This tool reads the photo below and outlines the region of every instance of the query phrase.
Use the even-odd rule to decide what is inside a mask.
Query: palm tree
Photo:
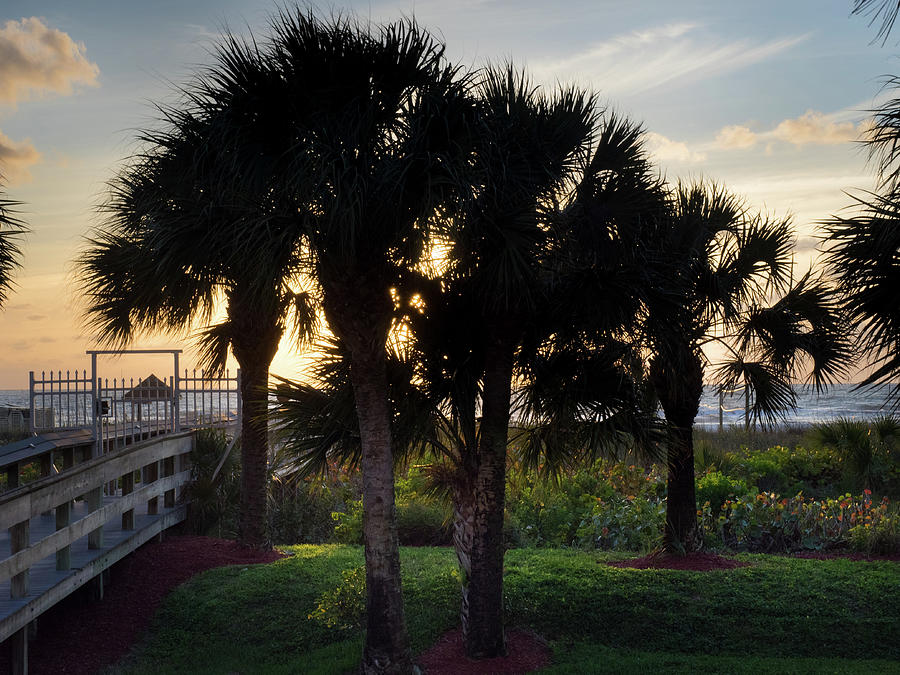
[[[260,549],[269,545],[265,531],[268,445],[266,415],[269,368],[286,327],[292,325],[300,337],[310,334],[316,317],[310,295],[292,290],[297,281],[297,249],[295,229],[288,219],[273,217],[277,202],[268,177],[247,167],[246,158],[257,146],[260,135],[224,138],[222,130],[234,125],[236,103],[224,111],[215,96],[215,86],[235,86],[246,72],[267,72],[259,55],[231,37],[219,48],[217,66],[184,91],[185,109],[163,109],[165,127],[141,133],[145,151],[131,158],[110,185],[110,197],[102,207],[106,222],[94,231],[77,262],[88,303],[87,318],[104,342],[122,346],[144,333],[183,334],[197,323],[210,324],[223,301],[226,309],[224,318],[206,327],[199,335],[202,361],[214,371],[223,369],[230,348],[241,368],[242,458],[240,541],[247,546]],[[269,227],[266,238],[250,231],[249,223],[263,219]]]
[[[827,268],[834,277],[843,295],[843,309],[850,323],[857,328],[857,346],[870,369],[859,386],[885,386],[888,390],[888,399],[900,403],[900,385],[896,382],[900,371],[900,312],[896,300],[896,290],[900,281],[900,265],[897,260],[900,249],[900,142],[900,101],[895,96],[874,111],[873,123],[866,139],[871,161],[876,167],[878,178],[877,192],[865,192],[853,195],[855,211],[847,215],[837,215],[824,222]],[[887,85],[895,90],[900,86],[900,78],[891,78]]]
[[[358,418],[363,470],[367,572],[367,634],[362,666],[365,672],[409,672],[412,668],[400,591],[399,560],[394,513],[391,440],[384,346],[393,312],[390,290],[395,281],[397,262],[418,258],[443,191],[433,177],[448,172],[459,115],[469,107],[455,69],[443,60],[443,46],[409,21],[370,31],[349,18],[324,19],[299,11],[279,14],[272,22],[273,41],[266,48],[228,38],[217,62],[186,97],[193,114],[172,113],[178,132],[159,140],[165,158],[183,135],[200,148],[169,174],[166,165],[152,175],[166,177],[147,199],[140,190],[137,204],[154,203],[159,211],[133,209],[129,198],[114,200],[112,210],[124,222],[116,231],[102,232],[82,261],[95,319],[110,339],[130,338],[133,327],[179,329],[191,316],[209,314],[219,290],[228,297],[230,331],[211,329],[204,336],[208,354],[218,354],[227,334],[237,348],[236,335],[277,345],[284,308],[297,297],[284,291],[291,274],[298,270],[314,278],[329,325],[346,349]],[[257,366],[252,372],[259,407],[250,407],[255,420],[265,420],[265,371]],[[144,287],[135,276],[148,270],[164,283]],[[140,162],[139,175],[156,166],[156,154]],[[200,244],[191,246],[174,234],[189,231]],[[132,175],[126,173],[121,192],[130,198]],[[246,286],[226,275],[246,272]],[[142,232],[161,232],[143,245]],[[310,303],[303,303],[302,317],[311,318]],[[257,348],[250,357],[269,353]],[[239,362],[245,352],[234,349]]]
[[[366,551],[367,627],[363,664],[364,672],[408,672],[412,667],[401,598],[393,478],[394,445],[392,437],[386,345],[394,311],[391,289],[399,282],[398,269],[413,266],[422,258],[431,234],[441,224],[439,207],[446,202],[454,168],[465,160],[465,121],[471,106],[457,68],[445,62],[443,46],[411,21],[391,24],[374,33],[350,20],[338,18],[326,23],[300,12],[281,15],[275,24],[274,60],[284,77],[285,115],[294,131],[292,163],[285,169],[285,189],[302,196],[307,207],[298,221],[321,294],[325,316],[346,355],[358,421],[363,479],[364,537]]]
[[[715,371],[724,390],[742,383],[756,394],[751,413],[769,420],[795,403],[789,382],[811,363],[808,379],[819,389],[841,374],[850,357],[845,328],[837,317],[835,299],[822,282],[807,275],[794,284],[791,275],[791,233],[788,220],[777,220],[751,215],[740,201],[717,185],[702,182],[692,185],[679,184],[672,195],[669,212],[652,224],[644,235],[657,262],[657,291],[647,299],[648,311],[642,329],[650,355],[649,376],[670,428],[667,447],[668,489],[664,548],[670,552],[690,552],[698,546],[692,429],[699,405],[708,362],[702,348],[713,341],[722,345],[730,355]]]
[[[20,259],[22,254],[19,245],[20,238],[29,231],[21,220],[16,217],[16,208],[20,203],[5,198],[1,189],[0,192],[0,309],[4,305],[13,287],[12,275],[21,264]],[[2,188],[2,176],[0,176],[0,188]]]
[[[628,123],[611,116],[602,129],[591,164],[593,224],[585,223],[579,209],[571,208],[564,217],[549,208],[538,222],[553,224],[531,255],[544,256],[533,284],[538,291],[532,315],[520,332],[514,362],[520,389],[517,406],[525,426],[515,437],[533,464],[545,457],[547,467],[614,450],[628,440],[645,435],[648,415],[638,417],[638,390],[624,365],[633,362],[630,347],[610,337],[619,327],[612,325],[635,311],[624,300],[611,301],[602,319],[573,307],[572,296],[586,286],[603,296],[628,293],[634,275],[625,273],[623,244],[610,241],[610,231],[637,215],[637,174],[646,168],[625,147],[636,146],[640,134]],[[430,450],[432,479],[450,494],[454,509],[454,544],[463,577],[461,618],[467,635],[474,635],[469,626],[490,627],[502,636],[502,615],[486,603],[473,600],[471,579],[480,573],[472,565],[477,536],[476,505],[489,502],[502,519],[502,503],[478,484],[484,423],[477,418],[486,379],[485,302],[480,265],[496,262],[490,257],[471,258],[450,254],[439,261],[439,271],[406,270],[395,289],[395,326],[403,326],[406,339],[394,341],[389,354],[389,386],[397,451],[415,456]],[[285,382],[279,387],[279,422],[286,435],[282,458],[303,473],[322,471],[328,460],[356,464],[360,453],[344,354],[339,344],[329,347],[331,358],[318,362],[314,386]],[[514,154],[514,162],[498,162],[490,168],[523,175],[525,161],[548,162],[536,151],[526,159]],[[508,70],[492,74],[514,82],[521,76]],[[593,254],[581,250],[594,231]],[[582,205],[587,209],[587,178],[582,184]],[[471,252],[465,240],[446,245]],[[569,242],[580,227],[580,245]],[[532,147],[517,141],[512,148]]]

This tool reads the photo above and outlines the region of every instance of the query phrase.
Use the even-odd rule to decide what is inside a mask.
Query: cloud
[[[674,141],[660,134],[653,132],[646,132],[644,136],[644,145],[648,152],[660,162],[695,163],[704,161],[707,155],[703,152],[693,151],[683,142]]]
[[[95,86],[100,68],[86,57],[84,44],[75,42],[65,32],[48,27],[36,16],[18,21],[10,20],[0,29],[0,103],[13,104],[49,94],[70,94],[75,84]]]
[[[837,122],[820,112],[809,110],[802,116],[780,122],[772,132],[773,136],[779,139],[796,145],[815,144],[840,144],[856,140],[862,127],[863,123],[858,126],[851,122]]]
[[[40,321],[47,318],[46,315],[38,314],[32,314],[34,315],[29,315],[25,318],[30,321]]]
[[[30,180],[31,176],[28,168],[40,161],[41,155],[28,139],[18,142],[11,139],[0,131],[0,177],[11,182],[20,182]]]
[[[759,141],[767,142],[766,151],[770,155],[773,149],[772,143],[776,141],[790,143],[797,146],[810,145],[835,145],[859,140],[872,125],[871,117],[858,122],[844,119],[844,111],[826,115],[820,111],[809,110],[801,116],[783,120],[768,131],[754,132],[749,127],[741,125],[732,125],[721,128],[716,136],[714,144],[716,148],[725,150],[744,149],[751,147]]]
[[[693,39],[698,25],[684,22],[659,26],[616,36],[603,42],[596,43],[580,53],[565,59],[532,64],[532,70],[541,81],[553,81],[565,74],[590,81],[612,97],[637,94],[677,80],[708,78],[758,63],[786,50],[807,39],[808,35],[800,35],[759,43],[743,40],[734,41],[707,35]]]
[[[715,142],[718,147],[725,149],[741,149],[750,147],[756,143],[757,135],[746,126],[736,125],[730,125],[722,128],[717,135]]]

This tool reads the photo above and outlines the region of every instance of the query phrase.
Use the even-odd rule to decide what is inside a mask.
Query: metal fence
[[[92,378],[86,371],[41,372],[39,377],[32,371],[30,375],[30,418],[28,426],[32,433],[90,428],[97,443],[96,454],[102,454],[154,436],[204,426],[226,426],[234,424],[241,417],[240,369],[233,375],[227,370],[223,376],[215,376],[209,372],[185,369],[181,375],[158,378],[154,375],[144,378]]]

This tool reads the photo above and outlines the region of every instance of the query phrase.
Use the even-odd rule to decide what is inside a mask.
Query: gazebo
[[[173,400],[174,394],[172,388],[152,373],[137,385],[126,392],[123,397],[124,401],[131,404],[132,418],[134,420],[134,413],[135,405],[137,405],[137,420],[141,421],[143,405],[159,402],[167,402]]]

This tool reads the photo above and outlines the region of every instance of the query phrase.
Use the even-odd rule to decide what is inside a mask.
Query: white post
[[[99,391],[99,381],[97,373],[97,353],[91,353],[91,379],[92,420],[92,424],[95,442],[94,447],[94,457],[100,457],[102,453],[101,423]]]
[[[35,384],[34,371],[29,371],[29,405],[30,411],[29,430],[31,434],[35,434]]]
[[[174,375],[173,392],[174,396],[173,409],[173,428],[175,432],[179,432],[181,430],[180,419],[180,397],[181,381],[179,375],[179,354],[176,350],[173,354],[174,358]]]

